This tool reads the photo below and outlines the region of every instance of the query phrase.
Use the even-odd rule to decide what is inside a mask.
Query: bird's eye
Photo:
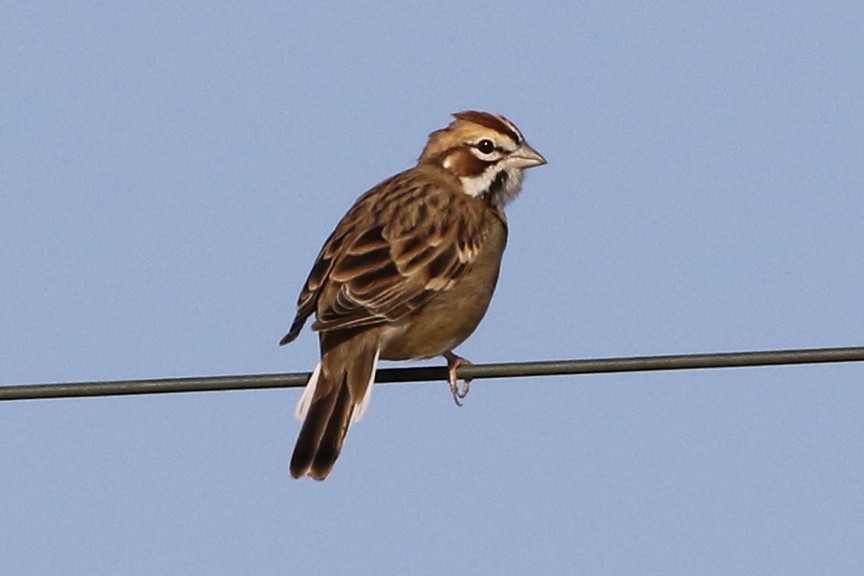
[[[489,154],[495,150],[495,146],[494,142],[488,139],[484,139],[479,141],[476,146],[479,151],[484,154]]]

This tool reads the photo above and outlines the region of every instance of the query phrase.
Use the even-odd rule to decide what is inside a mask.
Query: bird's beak
[[[517,167],[523,169],[543,165],[547,163],[546,159],[538,152],[532,148],[526,143],[511,157],[517,162]]]

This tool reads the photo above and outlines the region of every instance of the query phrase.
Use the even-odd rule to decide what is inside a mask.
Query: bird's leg
[[[462,406],[461,400],[469,393],[471,379],[464,379],[464,386],[460,391],[456,372],[459,367],[465,365],[471,365],[471,362],[449,351],[443,354],[448,363],[448,383],[455,402],[458,406]]]

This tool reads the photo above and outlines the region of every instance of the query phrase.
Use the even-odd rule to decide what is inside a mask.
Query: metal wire
[[[456,372],[460,378],[474,379],[592,374],[649,371],[708,369],[825,363],[864,362],[864,347],[829,348],[635,357],[465,365]],[[305,385],[310,373],[273,374],[178,378],[0,386],[0,401],[147,394],[196,392],[300,387]],[[447,372],[444,367],[382,368],[376,375],[376,383],[389,383],[446,380]]]

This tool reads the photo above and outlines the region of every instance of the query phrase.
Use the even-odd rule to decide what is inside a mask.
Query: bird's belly
[[[486,313],[496,285],[500,267],[501,257],[506,239],[506,228],[496,219],[491,228],[489,241],[470,270],[450,289],[437,295],[417,311],[388,329],[385,335],[380,357],[386,360],[401,360],[427,358],[440,355],[455,348],[471,335]]]

